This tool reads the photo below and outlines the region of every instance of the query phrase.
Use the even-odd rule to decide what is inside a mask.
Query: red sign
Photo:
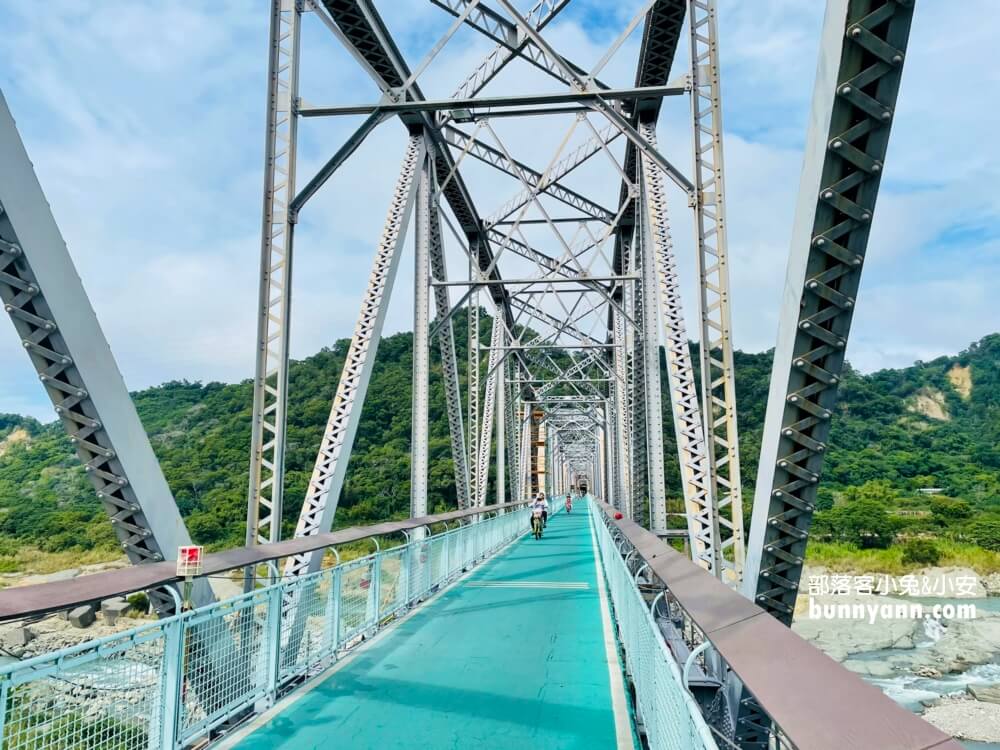
[[[203,546],[188,545],[178,547],[177,566],[177,575],[183,577],[189,577],[200,576],[202,572],[204,550]]]

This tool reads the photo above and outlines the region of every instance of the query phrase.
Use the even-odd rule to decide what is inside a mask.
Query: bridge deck
[[[633,738],[616,655],[607,648],[610,627],[595,558],[587,506],[579,504],[571,515],[557,514],[550,521],[542,541],[524,538],[344,662],[330,676],[293,701],[264,716],[261,725],[234,745],[241,750],[326,748],[334,745],[353,748],[548,748],[633,748]]]

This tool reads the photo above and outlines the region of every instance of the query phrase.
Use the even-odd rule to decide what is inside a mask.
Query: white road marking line
[[[616,746],[617,750],[634,750],[632,728],[625,693],[623,677],[618,657],[616,639],[612,629],[609,604],[607,600],[605,588],[602,584],[604,577],[594,527],[594,516],[590,513],[590,525],[592,545],[597,576],[597,589],[598,589],[606,658],[609,674],[613,711],[615,722]]]
[[[493,588],[530,588],[586,590],[589,589],[589,583],[567,582],[499,581],[470,581],[465,584],[466,587]]]

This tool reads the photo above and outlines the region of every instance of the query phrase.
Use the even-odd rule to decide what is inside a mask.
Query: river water
[[[888,678],[864,677],[867,681],[878,687],[888,696],[907,709],[918,713],[922,708],[922,701],[929,701],[944,695],[966,692],[968,686],[986,686],[1000,684],[1000,658],[996,663],[978,665],[962,673],[944,675],[938,678],[923,677],[913,674],[903,674]],[[926,619],[924,623],[924,638],[916,644],[916,648],[929,648],[944,635],[944,627],[936,620]],[[852,655],[852,659],[864,661],[879,661],[889,656],[906,653],[907,649],[882,649],[875,651]],[[1000,612],[1000,597],[973,600],[980,612]],[[969,750],[1000,750],[1000,743],[987,743],[962,741],[962,745]],[[970,599],[913,599],[927,604],[970,604]]]

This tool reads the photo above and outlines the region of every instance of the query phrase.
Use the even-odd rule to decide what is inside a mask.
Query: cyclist
[[[538,501],[541,505],[542,509],[542,516],[543,528],[547,526],[547,521],[550,510],[550,504],[544,493],[540,492],[538,496]]]
[[[542,531],[544,527],[544,523],[545,503],[537,498],[531,507],[531,521],[532,533],[536,539],[542,538]]]

